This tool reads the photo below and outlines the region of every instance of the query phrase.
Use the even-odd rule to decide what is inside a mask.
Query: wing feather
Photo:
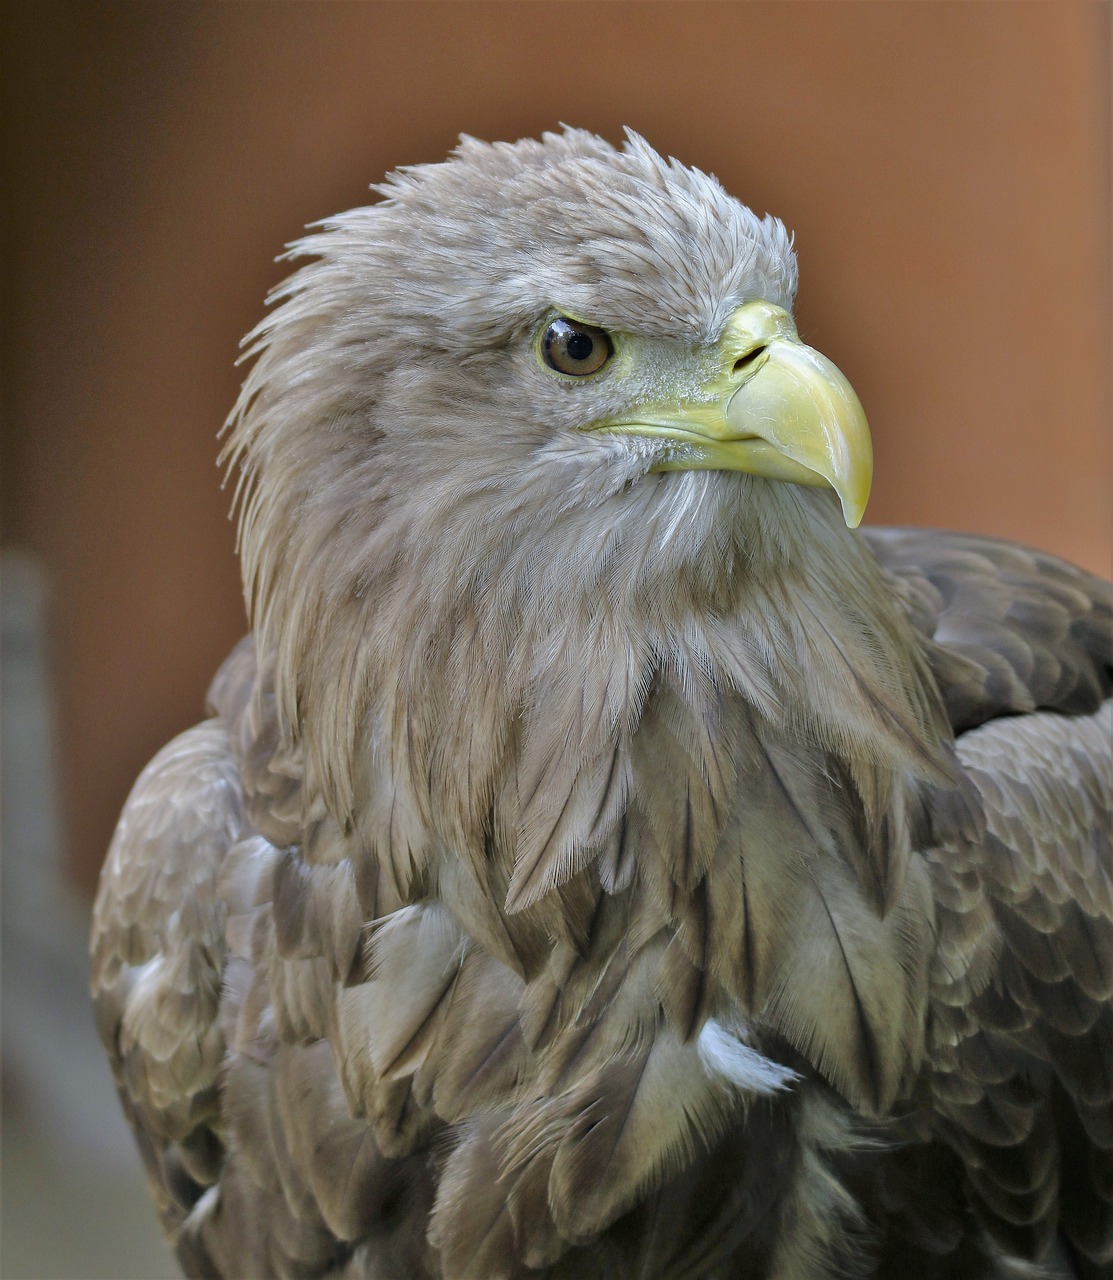
[[[207,1163],[190,1154],[220,1141],[220,1109],[216,1086],[225,1040],[218,1015],[225,951],[224,929],[226,910],[216,888],[222,865],[244,826],[242,796],[224,725],[213,719],[177,737],[156,756],[140,776],[123,811],[102,875],[93,915],[91,985],[99,1032],[107,1049],[126,1110],[135,1129],[148,1135],[141,1144],[167,1229],[175,1230],[201,1188],[173,1174],[178,1164],[199,1174]]]
[[[983,800],[988,831],[983,845],[969,856],[979,876],[989,917],[969,940],[968,958],[993,955],[988,982],[968,993],[968,1004],[955,1001],[955,987],[964,981],[959,948],[949,950],[947,965],[937,964],[933,981],[934,1095],[942,1133],[966,1165],[969,1196],[986,1230],[1004,1247],[1039,1257],[1061,1224],[1073,1248],[1093,1267],[1113,1263],[1113,1188],[1105,1174],[1113,1154],[1108,1116],[1113,1113],[1113,851],[1108,814],[1113,810],[1113,701],[1091,715],[1071,717],[1049,712],[993,720],[959,737],[958,754]],[[1091,1206],[1084,1219],[1074,1206]]]
[[[928,642],[928,656],[957,733],[999,717],[1048,708],[1072,715],[1092,714],[1113,691],[1113,589],[1108,582],[1048,554],[998,539],[931,530],[905,529],[865,529],[862,534],[891,576],[914,624]]]

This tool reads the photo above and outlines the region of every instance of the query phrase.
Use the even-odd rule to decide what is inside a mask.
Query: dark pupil
[[[594,338],[589,334],[579,331],[572,331],[567,338],[566,347],[567,354],[573,361],[580,362],[587,360],[592,354],[595,343]]]

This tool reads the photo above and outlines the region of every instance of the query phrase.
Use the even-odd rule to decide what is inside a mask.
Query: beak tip
[[[860,525],[866,510],[870,495],[870,483],[863,486],[858,485],[848,486],[834,485],[840,501],[844,522],[849,529],[856,529]]]
[[[844,522],[849,529],[858,529],[864,515],[867,503],[864,499],[854,500],[839,494]]]

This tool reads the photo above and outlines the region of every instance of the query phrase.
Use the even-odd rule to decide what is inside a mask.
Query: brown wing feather
[[[960,738],[959,753],[986,806],[987,831],[984,845],[964,860],[949,858],[934,869],[954,902],[955,881],[967,875],[966,910],[942,915],[943,945],[933,990],[935,1101],[941,1134],[964,1160],[971,1202],[984,1226],[1004,1247],[1037,1257],[1061,1226],[1083,1267],[1113,1264],[1113,1050],[1113,855],[1108,817],[1113,805],[1113,701],[1092,716],[1068,718],[1050,713],[994,721]]]
[[[203,1187],[215,1179],[222,1143],[217,1077],[225,1046],[218,1011],[225,955],[224,916],[217,890],[220,867],[243,828],[241,793],[224,726],[213,719],[177,737],[155,757],[138,779],[121,817],[104,869],[94,910],[90,982],[99,1032],[108,1051],[126,1112],[135,1129],[166,1229],[174,1232]]]
[[[932,985],[932,1084],[937,1134],[961,1157],[969,1200],[984,1229],[1009,1253],[1042,1257],[1059,1231],[1080,1274],[1098,1276],[1113,1264],[1113,851],[1110,840],[1113,780],[1113,594],[1108,583],[1043,553],[986,538],[911,530],[870,530],[868,540],[897,583],[916,627],[926,636],[929,658],[958,737],[958,754],[984,811],[985,836],[972,842],[956,839],[929,853],[940,936]]]
[[[1113,691],[1113,589],[1108,582],[1051,555],[998,539],[931,530],[874,528],[862,531],[875,554],[892,576],[915,625],[928,642],[928,655],[956,732],[963,732],[997,716],[1049,709],[1072,715],[1092,713]]]

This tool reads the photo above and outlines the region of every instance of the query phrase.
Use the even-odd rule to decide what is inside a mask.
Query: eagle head
[[[775,582],[782,597],[819,584],[838,597],[865,556],[847,530],[860,520],[871,482],[872,456],[866,419],[851,387],[831,362],[800,341],[791,314],[798,274],[790,236],[777,218],[756,216],[704,173],[663,158],[633,132],[620,150],[581,130],[493,146],[466,137],[448,161],[398,170],[378,188],[382,201],[327,220],[289,252],[308,261],[274,292],[271,312],[245,342],[253,364],[231,418],[226,456],[240,467],[241,552],[248,607],[261,652],[273,666],[282,726],[292,740],[312,721],[320,771],[342,809],[351,801],[350,761],[363,739],[386,735],[385,688],[402,687],[404,705],[442,708],[459,703],[459,686],[497,679],[508,700],[479,717],[490,726],[517,715],[541,668],[569,662],[568,650],[627,656],[633,716],[653,658],[696,617],[729,616]],[[624,714],[608,703],[607,724]]]

